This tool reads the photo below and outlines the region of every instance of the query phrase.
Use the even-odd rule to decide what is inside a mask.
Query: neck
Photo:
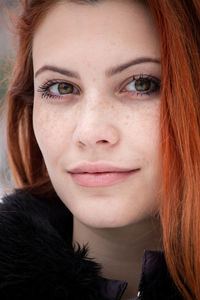
[[[109,279],[115,279],[128,282],[128,286],[121,300],[137,296],[138,287],[140,279],[143,260],[143,253],[145,249],[150,250],[162,250],[162,239],[161,226],[159,220],[155,218],[146,219],[139,223],[133,224],[120,228],[92,228],[82,223],[74,217],[73,232],[73,243],[77,242],[81,245],[86,244],[89,246],[88,257],[95,258],[96,262],[100,263],[102,267],[102,276]]]

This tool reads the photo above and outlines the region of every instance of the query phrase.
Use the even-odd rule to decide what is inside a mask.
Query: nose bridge
[[[85,95],[83,98],[81,110],[81,112],[83,116],[87,114],[91,114],[91,117],[96,117],[95,114],[96,113],[97,117],[100,112],[105,109],[108,109],[109,103],[106,99],[106,96],[101,92],[100,92],[98,88],[91,88],[93,89],[88,89],[88,91],[86,91]]]
[[[82,98],[82,102],[80,106],[80,109],[76,125],[74,131],[73,135],[73,139],[75,143],[83,144],[86,146],[94,146],[100,143],[106,143],[112,145],[116,143],[119,139],[119,132],[115,120],[114,116],[115,112],[112,104],[110,99],[106,96],[96,90],[93,89]]]

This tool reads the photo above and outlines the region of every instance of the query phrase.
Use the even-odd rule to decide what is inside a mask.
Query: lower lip
[[[76,184],[87,187],[103,187],[113,185],[118,183],[124,181],[132,175],[136,173],[139,169],[138,169],[136,170],[135,170],[127,172],[114,172],[94,173],[68,173],[72,176],[71,177]]]

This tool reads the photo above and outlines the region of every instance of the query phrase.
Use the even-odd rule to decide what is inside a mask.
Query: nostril
[[[102,143],[107,143],[109,141],[103,140],[98,142]]]

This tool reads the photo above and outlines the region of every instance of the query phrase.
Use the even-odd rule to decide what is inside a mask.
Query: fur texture
[[[38,299],[57,300],[120,300],[123,293],[128,283],[117,280],[113,280],[102,278],[101,273],[101,266],[91,258],[88,257],[88,247],[86,244],[81,248],[78,244],[75,250],[72,246],[72,234],[73,220],[72,215],[59,198],[50,200],[45,200],[39,197],[35,197],[23,190],[15,190],[15,193],[8,195],[3,198],[3,204],[0,204],[0,300],[34,300]],[[141,295],[138,299],[147,300],[183,300],[175,287],[168,272],[163,252],[146,250],[144,253],[144,258],[140,283],[139,288]]]
[[[87,300],[102,299],[99,288],[100,272],[100,266],[91,259],[87,258],[87,246],[79,248],[75,251],[71,243],[71,235],[72,229],[71,214],[61,202],[49,204],[42,200],[19,191],[14,194],[4,197],[3,202],[0,206],[0,300],[14,299],[17,300],[30,299],[46,299],[50,300],[65,299],[75,300],[80,299]]]

